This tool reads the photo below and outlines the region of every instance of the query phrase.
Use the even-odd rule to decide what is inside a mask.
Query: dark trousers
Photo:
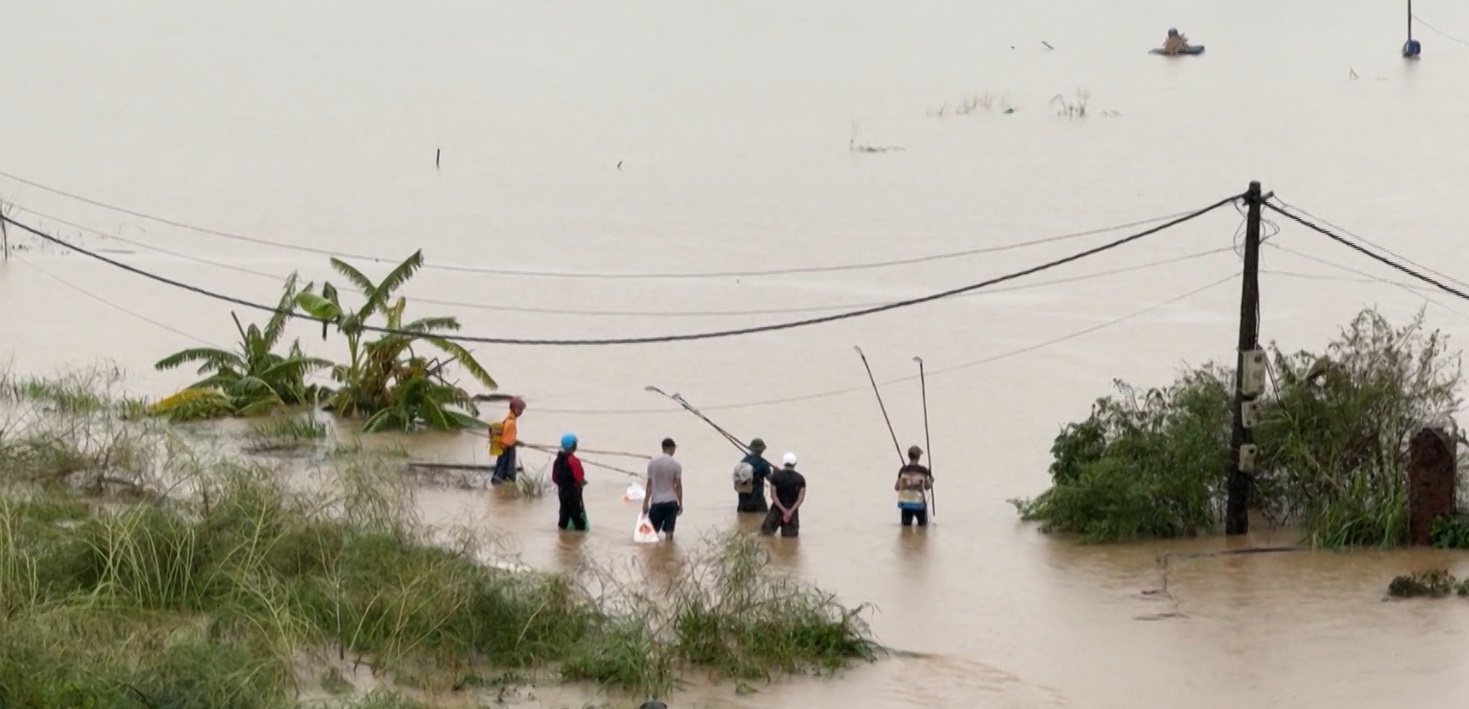
[[[737,511],[741,513],[766,513],[769,508],[763,493],[758,493],[753,492],[739,494],[737,506]]]
[[[925,507],[922,509],[901,509],[901,522],[902,526],[910,526],[916,521],[918,527],[926,527],[928,524],[928,513]]]
[[[679,502],[661,502],[650,506],[647,514],[655,532],[663,532],[671,535],[674,531],[679,513]]]
[[[563,530],[573,528],[579,531],[587,531],[588,527],[581,486],[573,484],[558,486],[559,510],[558,522],[557,526]]]
[[[771,507],[762,523],[760,531],[763,535],[773,535],[778,529],[782,537],[797,537],[799,533],[799,527],[800,523],[798,510],[792,514],[789,521],[783,520],[783,514],[779,507]]]
[[[504,449],[497,458],[492,476],[492,482],[503,481],[514,481],[516,478],[516,447],[512,446]]]

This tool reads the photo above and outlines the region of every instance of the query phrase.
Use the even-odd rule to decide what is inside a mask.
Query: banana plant
[[[322,322],[324,339],[333,325],[347,340],[348,359],[331,367],[332,377],[339,385],[328,405],[340,417],[366,419],[366,431],[409,430],[422,426],[442,430],[478,426],[481,422],[455,407],[477,413],[471,396],[460,387],[445,380],[441,371],[454,361],[483,386],[496,389],[495,381],[469,351],[442,334],[460,329],[460,322],[454,317],[430,317],[404,322],[405,298],[393,296],[423,265],[422,251],[416,251],[376,283],[342,259],[331,258],[332,267],[365,296],[364,302],[354,310],[343,306],[339,289],[329,282],[323,283],[319,293],[310,287],[295,297],[299,309]],[[448,361],[429,360],[414,350],[417,344],[427,344],[450,356]],[[367,341],[363,336],[374,331],[364,327],[377,317],[386,331]]]
[[[163,399],[152,407],[153,413],[177,419],[210,418],[227,415],[250,416],[266,414],[279,409],[311,403],[318,395],[318,389],[306,382],[311,372],[331,366],[327,360],[305,356],[296,340],[284,354],[276,353],[298,294],[296,273],[286,280],[276,311],[262,328],[255,324],[244,326],[236,314],[230,313],[240,338],[235,351],[212,348],[194,348],[182,350],[160,360],[154,366],[159,371],[171,370],[188,363],[199,363],[197,373],[205,377],[177,394]]]

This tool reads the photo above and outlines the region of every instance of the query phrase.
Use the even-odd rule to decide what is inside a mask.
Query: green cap
[[[761,438],[755,438],[750,441],[749,448],[753,453],[760,453],[766,450],[766,445]]]

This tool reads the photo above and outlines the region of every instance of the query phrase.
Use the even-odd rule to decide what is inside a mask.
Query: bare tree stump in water
[[[1456,471],[1456,440],[1441,429],[1425,428],[1413,436],[1410,442],[1410,458],[1408,466],[1409,528],[1411,544],[1422,546],[1431,544],[1430,530],[1434,521],[1441,517],[1450,517],[1455,513],[1456,495],[1455,485]]]

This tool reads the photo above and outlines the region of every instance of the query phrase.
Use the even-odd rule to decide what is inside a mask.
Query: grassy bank
[[[1407,535],[1406,469],[1409,438],[1425,426],[1454,426],[1453,415],[1459,409],[1460,359],[1440,334],[1424,326],[1422,313],[1406,326],[1395,327],[1370,309],[1359,314],[1322,353],[1287,352],[1272,344],[1269,349],[1271,387],[1258,399],[1261,409],[1254,435],[1259,450],[1250,511],[1272,525],[1299,525],[1308,543],[1321,547],[1403,544]],[[1229,462],[1234,364],[1190,368],[1170,386],[1143,390],[1118,381],[1118,394],[1097,400],[1088,419],[1066,425],[1053,444],[1052,487],[1035,499],[1014,501],[1024,519],[1040,522],[1043,530],[1078,534],[1087,541],[1117,541],[1141,538],[1190,536],[1215,532],[1222,513]]]
[[[5,383],[0,410],[0,707],[290,707],[306,702],[382,707],[412,705],[390,693],[366,694],[370,684],[382,683],[430,704],[446,703],[509,681],[586,680],[638,694],[665,695],[686,672],[705,673],[734,680],[768,680],[785,673],[832,671],[879,654],[857,610],[845,608],[819,590],[769,573],[761,542],[736,534],[717,539],[666,587],[651,589],[606,582],[594,592],[567,576],[506,571],[487,565],[472,538],[452,547],[430,543],[432,531],[415,519],[398,460],[349,450],[326,458],[319,483],[307,490],[280,470],[247,458],[205,454],[180,432],[154,419],[123,420],[124,406],[102,394],[88,400],[66,387],[21,387]]]

